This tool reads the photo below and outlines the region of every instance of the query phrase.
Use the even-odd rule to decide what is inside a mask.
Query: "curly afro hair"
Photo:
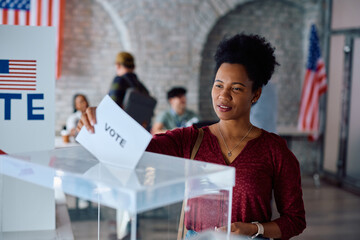
[[[214,57],[216,64],[215,72],[217,72],[222,63],[241,64],[245,67],[248,76],[253,83],[252,91],[255,91],[268,83],[274,71],[276,65],[279,65],[276,60],[274,53],[275,49],[271,45],[266,39],[258,35],[248,35],[241,33],[242,34],[237,34],[229,38],[225,37],[219,44]]]

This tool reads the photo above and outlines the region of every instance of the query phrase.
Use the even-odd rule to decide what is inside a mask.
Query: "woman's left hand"
[[[231,224],[231,233],[243,235],[251,236],[257,233],[257,227],[255,224],[249,223],[240,222],[236,222]],[[222,228],[217,228],[221,231],[227,231],[227,227],[220,227]]]

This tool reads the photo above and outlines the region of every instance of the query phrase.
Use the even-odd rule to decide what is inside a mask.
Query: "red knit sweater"
[[[301,180],[300,173],[299,164],[296,158],[287,147],[286,143],[280,136],[262,130],[262,134],[258,137],[248,142],[242,151],[230,165],[236,168],[236,172],[235,187],[233,189],[232,214],[231,222],[251,222],[255,221],[264,222],[272,221],[271,210],[272,189],[273,190],[278,212],[280,213],[280,217],[274,220],[279,225],[282,235],[282,239],[288,239],[293,236],[300,234],[306,227],[304,206],[302,198]],[[197,128],[191,127],[186,128],[181,128],[162,134],[155,135],[147,148],[148,151],[186,158],[190,158],[191,151],[195,143],[198,132]],[[195,159],[201,161],[219,164],[223,165],[227,165],[222,155],[220,147],[216,137],[210,131],[208,127],[204,127],[204,137]],[[187,228],[199,231],[207,227],[206,220],[200,216],[204,211],[189,212],[192,217],[196,216],[196,221],[190,222],[188,216]],[[206,222],[198,225],[199,219]],[[206,213],[205,201],[203,207]]]

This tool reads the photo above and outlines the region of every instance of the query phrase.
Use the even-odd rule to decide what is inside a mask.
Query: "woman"
[[[250,123],[250,108],[260,98],[262,86],[267,84],[277,64],[274,54],[274,50],[266,40],[256,35],[239,34],[220,42],[215,55],[216,67],[216,74],[211,94],[214,110],[221,121],[208,127],[203,127],[204,136],[196,156],[196,160],[225,165],[233,166],[236,170],[235,186],[233,190],[231,230],[234,233],[256,237],[288,239],[301,233],[306,227],[304,205],[303,205],[299,164],[296,158],[287,147],[285,141],[277,135],[258,128]],[[154,136],[147,149],[149,151],[180,157],[189,158],[197,137],[199,130],[194,127],[176,129]],[[78,126],[78,131],[84,125],[90,131],[94,131],[89,121],[95,122],[95,108],[89,108]],[[271,221],[271,207],[272,189],[280,217]],[[196,234],[202,228],[187,222],[188,235]]]
[[[82,115],[86,110],[89,106],[86,96],[82,94],[75,94],[73,98],[73,112],[68,118],[66,122],[66,129],[70,136],[75,136],[76,134],[76,127]]]

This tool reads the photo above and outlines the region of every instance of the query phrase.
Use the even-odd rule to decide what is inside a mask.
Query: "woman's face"
[[[88,104],[84,97],[80,95],[76,97],[75,100],[75,106],[76,110],[78,110],[82,112],[85,112],[86,108],[87,110]]]
[[[237,120],[243,118],[249,118],[252,101],[257,101],[261,93],[261,89],[257,90],[256,92],[252,92],[252,88],[253,82],[249,79],[246,71],[244,66],[240,64],[223,63],[217,71],[215,79],[212,90],[212,100],[214,109],[218,117],[222,120]]]

